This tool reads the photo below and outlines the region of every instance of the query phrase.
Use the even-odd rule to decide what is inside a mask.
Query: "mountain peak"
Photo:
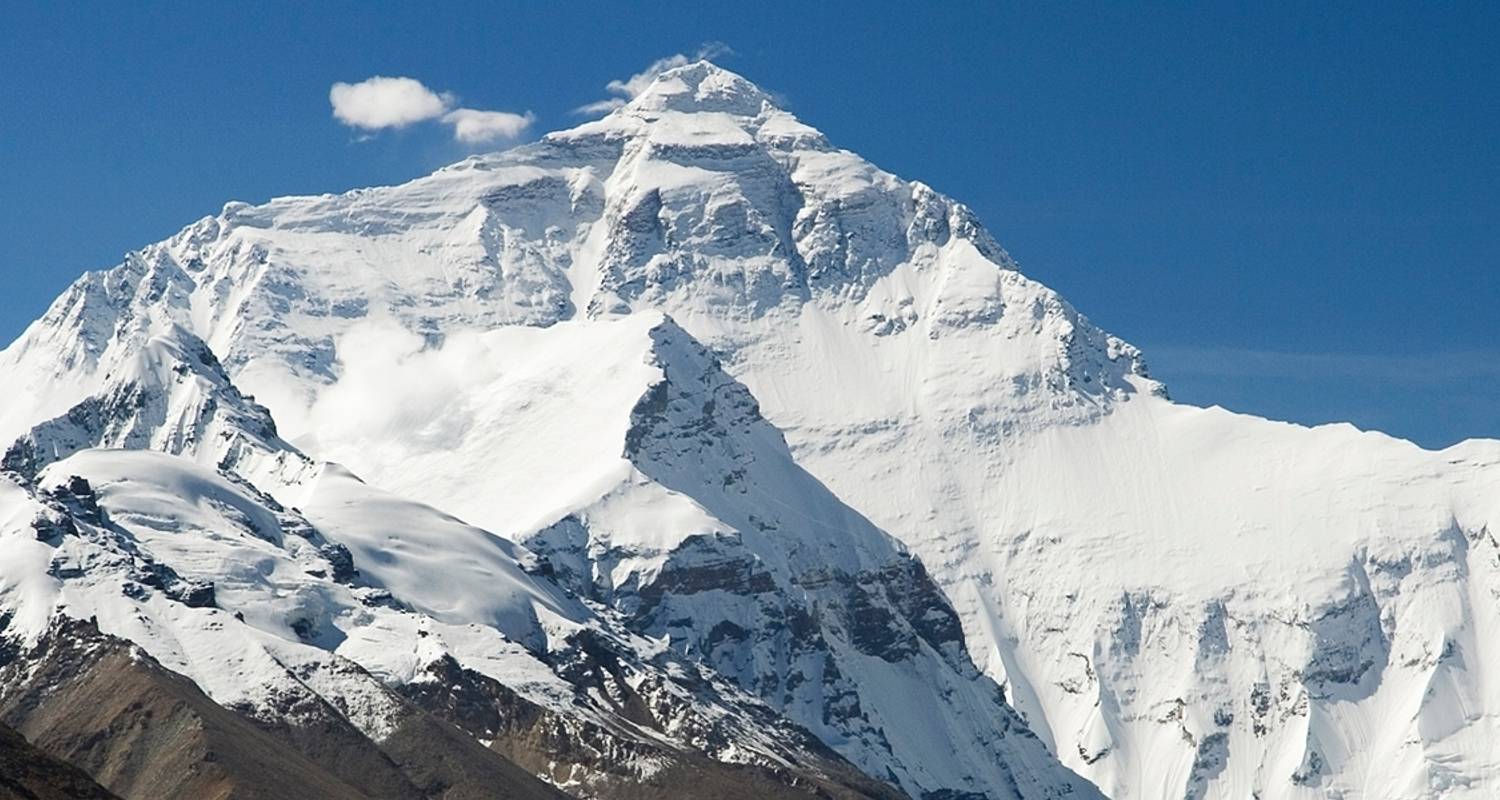
[[[0,467],[31,480],[42,467],[89,448],[152,449],[227,468],[244,461],[240,469],[250,475],[249,463],[262,455],[283,464],[289,457],[267,409],[238,391],[208,344],[175,322],[157,321],[135,355],[106,376],[98,390],[56,417],[40,422],[9,445],[0,461]]]
[[[626,107],[635,111],[653,112],[670,111],[683,113],[706,112],[726,113],[738,116],[754,116],[760,113],[767,104],[774,106],[771,96],[748,80],[707,60],[700,60],[663,72]]]

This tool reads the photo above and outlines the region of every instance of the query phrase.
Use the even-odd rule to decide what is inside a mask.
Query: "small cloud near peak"
[[[447,100],[415,79],[404,77],[375,76],[354,84],[339,82],[334,83],[329,94],[334,116],[346,125],[366,130],[378,130],[386,128],[399,128],[441,116],[448,108]]]
[[[455,138],[463,143],[476,144],[519,138],[535,120],[535,115],[528,111],[523,114],[460,108],[443,115],[442,121],[453,126]]]
[[[455,140],[465,144],[484,144],[520,138],[536,119],[532,112],[518,113],[455,107],[458,100],[451,93],[434,91],[416,79],[405,77],[374,76],[357,83],[335,82],[330,90],[329,97],[334,117],[347,126],[366,132],[361,141],[380,130],[404,128],[417,123],[435,120],[451,126]]]

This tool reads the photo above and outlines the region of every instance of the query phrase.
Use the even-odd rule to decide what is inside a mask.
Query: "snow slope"
[[[133,642],[166,668],[190,678],[215,702],[269,724],[317,731],[345,722],[381,746],[417,714],[406,698],[452,692],[468,699],[442,709],[460,721],[494,719],[485,699],[492,695],[522,717],[500,722],[542,742],[507,743],[548,779],[588,796],[609,793],[671,768],[712,776],[707,760],[761,768],[748,776],[783,790],[806,784],[879,796],[884,792],[800,729],[714,674],[627,630],[618,620],[536,573],[536,558],[504,539],[419,503],[371,487],[337,464],[316,465],[276,436],[266,411],[240,393],[192,334],[173,328],[151,339],[136,367],[108,377],[101,392],[36,427],[8,451],[0,481],[0,626],[8,658],[40,646],[64,616],[93,622],[103,634]],[[489,743],[507,732],[493,724],[466,730]],[[285,506],[249,479],[308,509]]]
[[[670,762],[676,749],[688,748],[731,763],[806,770],[837,769],[803,733],[708,674],[694,681],[691,667],[652,655],[661,648],[625,633],[549,583],[524,574],[512,562],[484,551],[510,552],[507,543],[409,501],[393,500],[331,466],[313,489],[331,522],[322,528],[227,475],[157,451],[87,449],[43,468],[33,490],[6,480],[0,487],[0,538],[8,557],[0,561],[0,595],[9,640],[22,650],[47,635],[55,615],[96,621],[102,632],[137,644],[160,664],[191,679],[216,702],[268,723],[316,728],[332,713],[377,743],[385,742],[415,713],[402,694],[431,680],[433,666],[450,659],[497,683],[558,720],[549,735],[580,748],[607,747],[624,751],[543,775],[554,780],[568,774],[585,791],[607,771],[650,771]],[[654,711],[650,727],[623,717],[613,701],[569,674],[589,653],[614,654]],[[378,557],[360,559],[361,544],[377,538],[385,544]],[[373,575],[351,574],[351,549],[360,567],[371,566]],[[426,576],[426,585],[411,583],[411,574]]]
[[[963,665],[972,657],[1061,761],[1114,797],[1482,797],[1495,793],[1495,530],[1500,529],[1500,443],[1472,441],[1438,453],[1341,425],[1311,429],[1170,403],[1134,348],[1098,329],[1054,292],[1026,278],[964,206],[837,148],[742,78],[703,62],[670,71],[619,112],[505,153],[475,157],[405,185],[225,209],[75,285],[0,358],[0,375],[17,390],[0,409],[0,440],[8,441],[98,395],[164,331],[180,330],[206,343],[233,382],[275,413],[281,435],[316,457],[346,462],[374,486],[528,543],[555,577],[685,658],[698,659],[813,730],[869,772],[882,755],[904,788],[1005,791],[970,745],[983,721],[943,716],[943,729],[918,733],[934,706],[901,709],[902,692],[874,677],[894,662],[919,670],[907,678],[976,686]],[[758,638],[826,599],[802,577],[820,561],[847,577],[826,590],[899,642],[922,627],[883,599],[864,612],[859,589],[888,600],[931,576],[940,587],[934,621],[952,601],[965,647],[919,643],[911,658],[865,660],[850,625],[821,626],[808,642]],[[810,701],[782,689],[809,652],[827,653],[853,677],[858,710],[831,692]],[[302,493],[313,479],[282,463],[244,455],[228,466],[258,484]],[[332,500],[284,499],[337,530],[339,511],[365,502],[340,473],[323,473]],[[417,599],[431,614],[495,612],[435,589]],[[452,521],[423,546],[480,542]],[[349,546],[373,558],[386,547],[374,527]],[[914,736],[906,743],[858,732],[857,719]],[[397,567],[382,581],[428,590]],[[952,740],[942,754],[921,749],[922,737]],[[746,589],[700,591],[710,578]]]
[[[654,312],[610,319],[564,321],[546,329],[510,328],[451,338],[441,347],[407,351],[386,349],[381,363],[358,360],[320,401],[342,410],[345,390],[367,395],[374,379],[391,388],[375,414],[422,407],[432,422],[415,426],[344,414],[316,427],[320,452],[391,488],[527,543],[566,585],[619,609],[643,635],[666,638],[684,655],[701,659],[812,731],[870,774],[890,777],[916,796],[949,788],[997,794],[1016,784],[1025,796],[1049,795],[1054,775],[1040,746],[1015,719],[993,684],[979,676],[964,649],[955,617],[923,571],[898,545],[795,465],[779,432],[759,417],[754,398],[721,370],[716,360],[676,324]],[[463,375],[448,385],[431,376]]]

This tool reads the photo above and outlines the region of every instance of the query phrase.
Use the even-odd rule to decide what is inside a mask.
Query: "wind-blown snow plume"
[[[718,42],[710,42],[703,45],[691,56],[679,53],[655,60],[643,70],[623,79],[613,79],[606,84],[606,90],[614,96],[589,103],[575,109],[574,113],[582,115],[604,114],[622,107],[649,87],[656,78],[666,71],[686,65],[694,61],[716,59],[734,53],[728,45]]]

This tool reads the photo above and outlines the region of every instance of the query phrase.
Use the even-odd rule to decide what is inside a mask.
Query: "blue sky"
[[[699,4],[628,9],[617,5],[367,4],[23,4],[0,1],[0,339],[11,340],[80,271],[113,265],[126,250],[161,238],[230,200],[333,191],[415,177],[470,152],[441,121],[365,135],[333,119],[329,86],[379,75],[413,77],[463,107],[535,115],[524,139],[579,122],[571,109],[609,96],[603,86],[666,56],[720,41],[733,50],[717,60],[784,98],[791,109],[840,144],[905,177],[918,178],[971,205],[1030,274],[1056,288],[1104,327],[1139,345],[1177,399],[1310,423],[1344,419],[1433,445],[1500,433],[1500,3],[1448,4],[1439,12],[1417,4],[1166,4],[1126,9],[1119,4]]]

